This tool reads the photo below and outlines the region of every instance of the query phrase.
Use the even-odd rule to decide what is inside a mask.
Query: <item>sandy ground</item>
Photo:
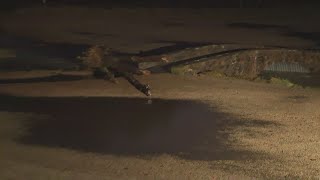
[[[0,81],[0,179],[244,179],[320,179],[320,130],[320,94],[318,89],[289,88],[279,85],[231,79],[218,79],[206,76],[194,77],[184,77],[167,74],[160,74],[138,78],[150,84],[153,90],[152,104],[124,80],[117,84],[91,79],[67,79],[63,81],[41,78],[35,81],[21,81],[17,83],[9,83],[8,79],[39,77],[57,74],[56,71],[28,71],[24,72],[0,72],[0,78],[7,81]],[[318,17],[313,11],[301,10],[286,11],[265,9],[240,11],[236,10],[189,10],[157,9],[145,10],[131,9],[97,9],[93,10],[77,7],[19,9],[13,13],[1,15],[2,31],[16,36],[27,37],[41,42],[75,44],[89,44],[102,43],[126,52],[134,52],[182,42],[214,42],[255,44],[300,47],[315,47],[318,42],[316,37],[304,36],[295,32],[317,32],[319,28],[315,23]],[[249,28],[236,28],[228,23],[250,23]],[[281,31],[291,31],[291,36]]]

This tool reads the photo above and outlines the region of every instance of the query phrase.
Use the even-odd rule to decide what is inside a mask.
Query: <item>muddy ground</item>
[[[76,78],[88,72],[73,72],[38,70],[16,71],[12,65],[10,71],[0,71],[0,155],[0,179],[256,179],[319,179],[320,171],[320,135],[319,131],[320,119],[320,93],[318,89],[297,87],[291,88],[280,85],[227,78],[218,78],[206,75],[196,76],[179,76],[165,73],[139,77],[140,80],[151,85],[153,94],[151,101],[133,88],[129,83],[122,79],[116,84],[99,80]],[[232,16],[220,10],[214,13],[210,11],[184,10],[179,13],[192,14],[186,20],[169,9],[147,10],[110,10],[99,9],[93,12],[88,9],[69,7],[61,8],[42,8],[22,9],[2,16],[2,28],[6,34],[22,37],[40,42],[64,44],[87,45],[101,42],[126,52],[133,52],[155,48],[181,41],[189,42],[218,41],[245,43],[253,43],[258,40],[250,35],[260,37],[258,43],[298,47],[316,47],[316,38],[310,39],[288,36],[277,31],[278,26],[247,26],[251,27],[265,27],[263,31],[256,28],[237,30],[224,24],[248,20],[256,23],[262,20],[268,24],[285,24],[306,32],[315,30],[310,21],[306,22],[303,27],[297,25],[305,19],[299,16],[295,21],[285,15],[273,14],[252,16],[251,12],[242,12],[242,16]],[[120,14],[127,14],[126,18],[111,24],[105,24],[109,18],[116,18]],[[157,21],[150,20],[145,15],[150,13],[159,18]],[[65,75],[57,78],[46,78],[47,75],[56,75],[61,73]],[[305,15],[312,19],[316,16],[310,12]],[[203,32],[196,36],[189,36],[195,32]],[[20,40],[18,46],[26,46]],[[12,47],[18,45],[10,40]],[[202,16],[211,17],[203,20]],[[136,28],[140,26],[148,30]],[[280,28],[281,32],[288,29]],[[133,30],[127,33],[128,28]]]

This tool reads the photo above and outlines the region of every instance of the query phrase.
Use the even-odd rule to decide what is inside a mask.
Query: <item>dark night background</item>
[[[200,0],[196,1],[192,0],[116,0],[118,1],[110,0],[47,0],[47,4],[55,5],[64,4],[76,4],[81,5],[94,6],[119,7],[129,7],[127,6],[136,7],[134,6],[143,7],[191,7],[224,8],[237,8],[241,7],[250,8],[256,7],[269,8],[281,8],[296,7],[294,8],[303,7],[320,7],[320,1],[306,1],[278,0],[217,0]],[[31,0],[27,1],[21,0],[12,0],[8,1],[1,1],[1,8],[12,8],[20,6],[24,6],[33,4],[41,4],[41,0]]]

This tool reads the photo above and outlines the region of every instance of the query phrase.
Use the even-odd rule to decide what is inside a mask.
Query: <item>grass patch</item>
[[[190,66],[174,66],[170,68],[170,73],[178,75],[193,75],[194,73],[192,69],[190,68],[188,67]]]
[[[287,79],[272,77],[271,78],[269,81],[269,83],[282,85],[288,87],[295,87],[299,85],[293,83]]]

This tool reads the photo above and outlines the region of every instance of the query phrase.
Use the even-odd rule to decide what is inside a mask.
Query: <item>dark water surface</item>
[[[240,158],[242,154],[252,154],[251,152],[236,150],[232,150],[228,141],[228,134],[223,131],[239,126],[262,126],[271,125],[269,121],[253,120],[241,120],[226,114],[219,112],[203,103],[193,101],[181,100],[171,100],[153,99],[153,104],[148,104],[148,99],[132,98],[90,97],[91,98],[79,97],[17,97],[2,95],[0,105],[0,111],[19,112],[31,113],[36,115],[22,123],[27,130],[24,135],[17,139],[19,143],[52,147],[59,147],[87,152],[121,155],[141,155],[170,154],[189,159],[207,160],[218,159],[229,159]]]

